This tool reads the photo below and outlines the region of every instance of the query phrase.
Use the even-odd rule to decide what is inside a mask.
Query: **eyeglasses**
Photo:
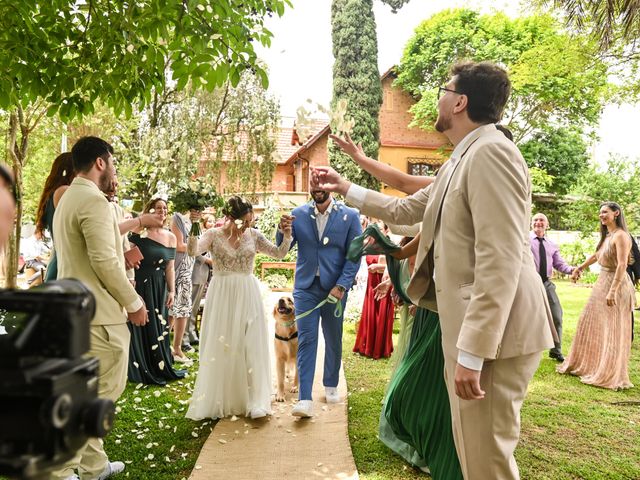
[[[443,92],[449,92],[461,95],[463,95],[463,93],[455,90],[446,88],[441,86],[442,87],[438,87],[438,96],[437,94],[438,99],[442,96]]]

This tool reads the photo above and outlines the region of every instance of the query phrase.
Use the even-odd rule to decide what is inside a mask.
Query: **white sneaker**
[[[326,403],[331,404],[340,402],[340,398],[337,387],[325,387]]]
[[[257,419],[265,417],[268,413],[265,409],[259,408],[250,411],[250,415],[251,419]]]
[[[97,480],[104,480],[110,477],[119,473],[123,472],[125,468],[125,464],[123,462],[117,461],[112,462],[108,461],[102,473],[98,476]]]
[[[307,418],[313,416],[313,404],[312,400],[299,400],[297,404],[293,407],[292,411],[292,415],[298,417]]]

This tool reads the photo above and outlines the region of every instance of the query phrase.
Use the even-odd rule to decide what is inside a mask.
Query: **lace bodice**
[[[230,245],[227,233],[221,228],[214,228],[207,231],[198,239],[192,236],[189,237],[188,246],[188,253],[193,256],[204,251],[209,251],[213,262],[212,270],[214,274],[222,272],[253,274],[254,259],[257,252],[263,253],[280,260],[287,254],[292,240],[290,236],[284,238],[280,246],[274,246],[262,233],[255,229],[246,230],[240,240],[237,250]]]

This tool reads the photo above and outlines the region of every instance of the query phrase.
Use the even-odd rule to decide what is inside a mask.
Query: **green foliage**
[[[608,90],[606,64],[594,55],[595,47],[592,41],[583,36],[566,34],[550,15],[537,15],[524,18],[511,19],[504,14],[482,15],[467,9],[442,11],[420,24],[406,46],[399,70],[398,85],[421,100],[412,108],[416,125],[431,129],[436,117],[437,87],[449,80],[449,66],[461,60],[489,60],[505,66],[509,73],[513,89],[503,121],[513,132],[516,143],[548,125],[562,127],[592,125],[597,122]]]
[[[256,222],[256,227],[265,237],[271,241],[275,241],[276,233],[280,218],[284,212],[282,208],[274,203],[269,203],[266,207],[262,213],[261,213]]]
[[[282,289],[286,287],[289,281],[289,279],[285,275],[278,273],[273,273],[273,270],[270,269],[268,274],[265,275],[265,281],[270,288],[275,289]]]
[[[263,191],[268,190],[276,165],[276,140],[280,117],[279,103],[273,96],[269,95],[257,76],[248,73],[242,76],[237,86],[227,85],[213,94],[202,92],[197,97],[198,111],[197,109],[198,123],[208,142],[207,151],[203,153],[201,160],[206,160],[206,172],[218,180],[218,189],[222,188],[222,179],[224,175],[226,189],[223,193],[255,192],[258,186]]]
[[[290,0],[207,0],[176,2],[161,0],[147,0],[143,2],[127,2],[120,0],[95,0],[80,3],[74,0],[27,0],[16,2],[2,0],[2,15],[0,19],[0,102],[0,108],[29,104],[43,100],[50,105],[48,113],[66,120],[93,113],[95,99],[103,99],[117,114],[124,113],[129,116],[139,107],[150,104],[154,91],[163,91],[169,83],[181,91],[187,84],[212,90],[223,85],[228,80],[237,85],[244,71],[253,70],[267,87],[267,72],[258,64],[253,41],[268,47],[273,34],[264,27],[265,17],[283,13]]]
[[[578,266],[583,263],[586,259],[595,252],[597,243],[597,238],[592,235],[588,235],[573,242],[560,245],[560,253],[561,255],[569,265]]]
[[[37,208],[46,178],[49,174],[53,161],[60,152],[61,137],[64,130],[62,123],[54,118],[45,118],[31,135],[29,149],[31,153],[29,162],[24,166],[22,196],[23,222],[34,222]],[[4,111],[0,116],[0,136],[6,139],[8,123],[7,115]],[[7,148],[6,142],[0,142],[0,158],[4,162],[9,163]]]
[[[592,36],[598,40],[602,50],[606,50],[617,44],[629,44],[633,45],[640,36],[640,10],[636,2],[623,1],[585,0],[539,0],[532,2],[546,8],[550,3],[563,11],[567,22],[570,26],[582,31],[588,30]]]
[[[601,203],[607,201],[613,201],[621,205],[630,232],[634,232],[640,230],[640,201],[638,195],[640,191],[640,161],[621,157],[611,156],[605,168],[591,166],[585,171],[571,191],[572,195],[577,195],[580,199],[567,206],[564,212],[567,227],[587,233],[599,230],[598,210]]]
[[[410,0],[382,0],[382,3],[386,4],[390,6],[392,10],[392,13],[397,13],[397,11],[403,7],[407,2],[408,4]]]
[[[216,193],[215,189],[212,188],[210,179],[200,177],[191,180],[183,179],[177,184],[175,192],[170,199],[173,204],[174,211],[179,212],[184,212],[190,209],[195,209],[202,210],[213,207],[217,212],[224,204],[223,198]]]
[[[256,276],[260,277],[262,274],[262,264],[265,262],[272,262],[273,258],[267,255],[261,253],[257,253],[254,260],[254,271]],[[294,270],[285,268],[270,268],[265,271],[265,278],[270,275],[281,275],[287,278],[288,281],[292,281],[294,277]],[[297,262],[297,246],[296,246],[290,250],[284,258],[278,261],[285,262]]]
[[[143,203],[157,192],[173,192],[181,178],[190,178],[197,174],[207,176],[211,186],[221,193],[223,177],[229,192],[253,192],[260,186],[264,191],[270,183],[275,169],[275,141],[279,120],[279,103],[266,92],[255,75],[247,73],[242,76],[238,85],[234,88],[228,83],[212,92],[187,90],[183,92],[171,91],[156,95],[151,105],[140,114],[135,129],[123,132],[119,143],[126,145],[121,156],[120,175],[125,180],[123,193]]]
[[[562,195],[566,194],[576,182],[582,172],[588,168],[589,160],[588,147],[581,133],[575,129],[564,129],[544,128],[523,143],[519,147],[529,167],[536,167],[542,170],[551,177],[551,183],[547,186],[547,190],[534,190]]]
[[[528,169],[530,174],[532,185],[532,189],[534,193],[544,193],[549,191],[549,189],[553,183],[554,177],[548,174],[544,169],[533,166]]]
[[[373,0],[333,0],[331,10],[333,53],[335,60],[333,68],[333,96],[331,108],[333,110],[340,100],[347,100],[347,116],[355,121],[351,136],[357,143],[361,143],[367,156],[377,159],[379,146],[379,110],[382,103],[382,88],[377,63],[378,52],[375,22],[373,11]],[[346,155],[338,151],[337,147],[330,145],[329,153],[331,165],[346,178],[355,183],[373,189],[379,189],[379,182],[362,170]]]

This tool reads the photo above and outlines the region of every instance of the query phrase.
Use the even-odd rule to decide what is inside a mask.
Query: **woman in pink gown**
[[[601,205],[599,216],[601,224],[601,238],[595,253],[575,270],[571,280],[575,281],[583,270],[597,261],[602,269],[594,286],[590,297],[580,317],[571,350],[564,363],[558,367],[558,373],[567,373],[579,376],[583,383],[615,390],[629,388],[633,386],[629,379],[628,366],[631,349],[631,316],[635,301],[635,289],[626,271],[630,259],[631,241],[620,206],[612,201]]]

